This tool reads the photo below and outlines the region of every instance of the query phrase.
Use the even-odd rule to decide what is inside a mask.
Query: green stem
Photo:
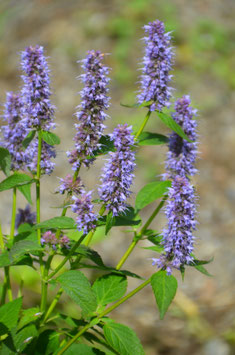
[[[4,244],[4,240],[2,231],[1,224],[0,225],[0,246],[2,250],[2,252],[5,248]]]
[[[82,235],[80,238],[74,245],[71,249],[69,253],[68,254],[56,268],[47,278],[47,281],[57,274],[60,270],[65,264],[73,254],[74,252],[84,239],[86,236],[87,235]]]
[[[94,319],[88,324],[84,327],[67,343],[57,354],[58,355],[62,355],[76,340],[90,328],[94,326],[96,324],[98,324],[99,320],[106,315],[115,309],[120,305],[133,296],[141,290],[151,282],[151,279],[148,279],[139,286],[113,305],[109,307],[104,311],[102,312]]]
[[[36,215],[37,224],[41,223],[40,222],[40,187],[41,169],[41,165],[40,167],[41,160],[42,142],[42,134],[40,130],[38,132],[38,150],[37,165],[37,169],[36,180],[37,178],[36,185],[36,211],[37,217]],[[41,230],[39,229],[37,229],[38,242],[40,246],[41,244]]]
[[[118,263],[116,267],[117,270],[119,270],[125,262],[139,241],[142,237],[149,226],[159,212],[163,206],[167,198],[167,196],[164,196],[162,200],[144,225],[138,234],[134,236],[132,243],[130,245],[127,250]]]
[[[11,224],[10,235],[10,239],[13,239],[14,237],[15,226],[16,212],[16,188],[13,188],[13,192],[12,209],[12,213]]]
[[[43,323],[47,322],[46,321],[49,317],[53,311],[63,292],[63,290],[64,289],[60,288],[52,302],[45,315],[43,319]]]
[[[51,263],[51,262],[53,258],[55,253],[54,252],[49,256],[44,268],[42,281],[41,282],[41,296],[42,294],[41,300],[41,304],[40,308],[41,312],[45,312],[47,299],[47,291],[48,283],[47,279]]]
[[[151,113],[151,111],[148,111],[147,115],[146,115],[144,120],[141,126],[135,136],[135,141],[139,140],[138,139],[138,138],[143,131],[150,117]]]

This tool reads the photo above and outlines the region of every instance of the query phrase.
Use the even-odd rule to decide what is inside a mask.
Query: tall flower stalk
[[[100,148],[99,140],[101,137],[105,127],[104,122],[107,117],[105,111],[109,108],[108,84],[110,80],[108,76],[110,69],[103,64],[104,55],[99,51],[88,51],[87,57],[82,62],[82,68],[85,72],[80,77],[85,87],[80,91],[81,103],[78,107],[78,111],[75,114],[78,120],[78,124],[75,124],[76,134],[74,138],[75,144],[75,149],[67,153],[73,170],[78,170],[82,160],[85,165],[89,167],[94,160],[94,151]]]
[[[195,238],[193,232],[196,228],[196,199],[194,187],[190,184],[190,176],[194,175],[197,171],[194,165],[196,160],[197,150],[197,133],[196,131],[197,123],[193,118],[197,111],[190,106],[191,102],[189,96],[184,96],[175,102],[175,111],[171,117],[179,124],[190,139],[194,140],[194,142],[188,142],[180,137],[175,133],[171,134],[169,140],[169,150],[166,161],[166,173],[164,177],[172,180],[172,185],[169,189],[169,193],[166,208],[166,216],[168,220],[168,225],[163,231],[163,238],[164,252],[159,259],[153,258],[153,265],[157,264],[160,268],[165,268],[170,275],[172,271],[172,267],[179,269],[185,265],[193,261],[192,253],[194,248],[193,246]]]
[[[130,187],[133,181],[134,175],[133,173],[135,165],[135,152],[133,151],[134,141],[134,137],[132,134],[132,127],[128,127],[126,123],[125,125],[118,125],[110,136],[111,140],[113,140],[116,151],[109,153],[109,159],[105,165],[103,171],[101,178],[101,185],[98,190],[100,198],[106,205],[108,210],[112,211],[113,215],[115,216],[126,210],[127,206],[126,201],[131,194]]]

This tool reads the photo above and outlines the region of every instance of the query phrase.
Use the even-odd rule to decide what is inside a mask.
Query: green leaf
[[[18,329],[20,329],[26,325],[32,322],[32,323],[38,320],[42,313],[39,312],[39,308],[37,307],[32,308],[26,309],[22,311],[22,315],[18,325]]]
[[[16,187],[22,186],[28,184],[35,182],[35,179],[33,179],[29,176],[25,174],[21,173],[14,173],[14,174],[8,177],[0,183],[0,192],[6,190]]]
[[[152,101],[145,101],[141,104],[137,103],[131,104],[125,104],[121,103],[120,105],[124,107],[130,108],[134,108],[149,107],[152,103]]]
[[[190,267],[191,266],[203,265],[211,263],[214,259],[215,258],[212,258],[208,260],[199,260],[195,259],[190,263]]]
[[[51,145],[51,146],[60,144],[60,138],[55,134],[51,132],[47,131],[42,131],[42,136],[43,142],[44,140],[47,144]]]
[[[55,331],[51,329],[47,329],[41,333],[38,338],[36,346],[33,354],[36,355],[48,355],[55,354],[57,349],[58,349],[60,344],[60,339],[59,341],[60,334]]]
[[[19,260],[20,257],[28,253],[42,250],[42,248],[38,243],[37,239],[33,240],[29,240],[25,239],[18,242],[14,243],[9,253],[10,260],[11,259],[14,263],[14,261]]]
[[[98,278],[94,283],[92,287],[92,288],[95,293],[97,297],[97,301],[99,305],[105,306],[109,303],[113,302],[121,298],[125,294],[127,287],[127,280],[125,276],[120,275],[112,273],[111,274],[105,275]]]
[[[96,264],[100,266],[104,266],[103,260],[102,259],[100,255],[94,250],[90,248],[85,246],[86,245],[80,245],[76,250],[77,253],[85,257],[86,258],[90,259],[92,261]]]
[[[142,247],[142,249],[145,249],[154,251],[158,253],[161,253],[164,249],[164,247],[160,245],[156,245],[154,246],[146,247]]]
[[[18,298],[13,301],[7,303],[0,307],[0,335],[2,335],[6,333],[6,329],[10,330],[17,325],[18,318],[20,310],[22,306],[22,297]]]
[[[36,132],[36,130],[31,130],[33,131],[30,131],[24,140],[23,139],[22,145],[25,150],[29,145],[35,136]]]
[[[165,314],[175,295],[177,290],[177,281],[174,276],[170,275],[167,275],[166,271],[160,270],[160,271],[152,275],[151,279],[151,283],[152,287],[156,300],[160,313],[160,319],[163,319]]]
[[[201,265],[195,265],[194,268],[200,272],[207,276],[211,277],[214,276],[210,274],[206,269],[206,268]]]
[[[100,143],[101,145],[100,149],[97,150],[93,152],[93,155],[96,156],[107,154],[108,152],[113,151],[111,152],[115,151],[114,142],[111,140],[109,135],[105,135],[101,136],[101,137],[99,141],[99,145]]]
[[[138,144],[142,146],[155,145],[159,145],[168,143],[169,140],[168,137],[165,136],[160,134],[148,132],[142,132],[139,137],[138,140]]]
[[[28,185],[18,186],[17,188],[24,196],[29,203],[30,204],[32,205],[31,190],[31,184],[26,184]]]
[[[156,200],[157,199],[164,196],[168,191],[168,189],[171,185],[171,181],[156,181],[146,185],[141,189],[137,195],[135,204],[136,210],[140,210]]]
[[[3,252],[5,253],[0,254],[0,267],[2,267],[9,266],[11,263],[11,261],[9,257],[9,252],[7,251]]]
[[[110,211],[107,216],[106,219],[105,234],[106,236],[110,230],[115,223],[115,217],[114,217],[112,212]]]
[[[96,297],[94,293],[88,280],[82,272],[76,270],[71,270],[64,273],[55,280],[60,283],[61,286],[71,299],[77,303],[85,314],[89,314],[96,310],[97,306]]]
[[[96,348],[88,346],[89,345],[83,344],[72,344],[64,353],[64,355],[105,355],[105,353]]]
[[[11,156],[8,150],[2,147],[0,147],[0,169],[4,172],[6,176],[8,176],[10,175],[11,163]]]
[[[144,278],[130,271],[124,270],[116,270],[116,268],[109,267],[104,265],[105,266],[99,266],[91,265],[83,263],[80,262],[79,264],[80,268],[96,269],[101,270],[112,272],[116,273],[117,274],[131,277],[139,279],[144,280]]]
[[[145,353],[143,348],[136,334],[133,330],[126,326],[118,323],[112,322],[108,322],[103,328],[105,338],[109,345],[115,349],[119,354],[124,355],[144,355]]]
[[[69,217],[63,216],[65,217],[55,217],[53,218],[40,223],[34,226],[35,229],[72,229],[76,229],[77,227],[73,219]]]
[[[31,324],[23,328],[13,337],[15,347],[17,350],[18,355],[19,353],[22,354],[22,352],[31,341],[36,337],[37,337],[38,333],[37,329],[36,329],[35,325]]]
[[[176,123],[176,121],[166,114],[162,112],[159,112],[157,113],[162,122],[169,128],[179,135],[182,138],[192,143],[193,141],[189,139],[187,135],[184,132],[180,125]]]

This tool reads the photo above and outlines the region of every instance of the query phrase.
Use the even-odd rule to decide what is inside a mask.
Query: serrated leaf
[[[102,259],[100,255],[94,250],[90,248],[83,245],[80,245],[76,250],[77,253],[85,257],[86,258],[90,259],[92,261],[96,264],[100,266],[104,266],[103,260]]]
[[[26,184],[28,185],[18,186],[17,188],[24,196],[29,203],[31,205],[32,205],[31,190],[31,184]]]
[[[130,108],[134,108],[149,107],[152,103],[152,101],[145,101],[141,104],[137,103],[131,104],[127,104],[121,103],[120,105],[124,107]]]
[[[6,333],[6,329],[12,330],[11,329],[16,326],[18,319],[19,313],[22,306],[22,297],[20,297],[0,307],[0,335],[2,335]]]
[[[42,131],[42,136],[43,142],[44,140],[47,144],[51,145],[51,146],[60,144],[60,138],[55,134],[51,132],[47,131]]]
[[[62,217],[55,217],[40,223],[34,226],[35,229],[76,229],[77,227],[74,220],[73,219],[69,217],[64,216]]]
[[[112,272],[122,275],[131,277],[139,279],[144,280],[144,278],[130,271],[126,270],[117,270],[113,267],[109,267],[104,265],[104,266],[93,265],[82,263],[80,262],[79,264],[80,268],[96,269],[101,270]]]
[[[29,176],[25,174],[21,173],[14,173],[14,174],[8,177],[0,183],[0,192],[6,190],[16,187],[22,186],[28,184],[35,182],[35,179],[33,179]]]
[[[15,348],[17,349],[17,353],[19,353],[21,354],[22,352],[31,341],[36,337],[37,337],[38,333],[37,329],[36,329],[35,325],[31,324],[23,328],[13,337]]]
[[[8,150],[2,147],[0,147],[0,168],[4,173],[7,177],[8,176],[10,175],[11,163],[11,156]]]
[[[150,235],[146,238],[155,245],[157,245],[161,244],[162,240],[162,238],[163,238],[161,234],[157,233],[159,234]]]
[[[179,135],[182,138],[192,143],[193,141],[188,138],[188,137],[183,130],[180,125],[176,123],[176,121],[166,114],[162,112],[159,112],[157,113],[162,122],[169,128]]]
[[[105,355],[105,353],[97,348],[91,347],[85,344],[72,344],[64,353],[64,355],[101,355]]]
[[[19,322],[18,327],[18,329],[20,329],[26,325],[32,322],[34,322],[38,320],[42,314],[42,313],[39,312],[39,308],[37,307],[32,308],[26,309],[22,311],[22,315]]]
[[[163,319],[165,314],[173,299],[176,293],[177,289],[177,282],[176,278],[172,275],[167,275],[166,271],[162,270],[160,270],[160,271],[152,275],[151,279],[151,283],[152,287],[155,297],[160,313],[160,319]]]
[[[92,288],[96,295],[98,304],[104,306],[119,299],[125,294],[127,287],[127,280],[125,276],[120,275],[111,273],[112,274],[105,275],[98,278],[94,283],[92,287]]]
[[[146,132],[142,132],[138,138],[138,144],[142,146],[155,145],[159,145],[168,143],[169,140],[168,137],[165,136],[157,133]]]
[[[14,243],[9,253],[10,260],[14,261],[19,260],[20,257],[28,253],[42,250],[42,247],[39,245],[37,240],[29,240],[25,239],[18,242]]]
[[[105,234],[106,236],[110,230],[115,223],[115,217],[114,217],[112,212],[110,211],[107,216],[106,219]]]
[[[34,351],[34,355],[50,355],[56,353],[56,351],[59,347],[60,341],[59,336],[60,338],[60,334],[55,331],[51,329],[47,329],[41,333],[38,338],[36,346]]]
[[[29,132],[25,138],[22,143],[23,148],[26,149],[34,138],[36,133],[36,130],[33,130]]]
[[[103,329],[105,338],[109,345],[115,349],[119,354],[124,355],[144,355],[145,353],[143,348],[136,334],[133,330],[126,326],[118,323],[112,322],[108,322],[108,323],[104,325]]]
[[[0,254],[0,268],[3,267],[9,266],[11,263],[11,261],[9,257],[9,252],[7,251],[3,252],[5,253]]]
[[[156,200],[157,199],[164,196],[168,191],[168,189],[171,185],[171,181],[156,181],[146,185],[141,189],[137,195],[135,204],[136,210],[140,210]]]
[[[70,298],[80,306],[82,310],[85,314],[89,314],[95,311],[97,307],[96,297],[94,293],[88,280],[82,272],[76,270],[71,270],[64,273],[55,280],[60,283],[61,286]]]

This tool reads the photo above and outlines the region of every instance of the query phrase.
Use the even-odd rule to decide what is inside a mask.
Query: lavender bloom
[[[42,129],[48,131],[52,128],[54,128],[53,116],[55,107],[51,104],[50,99],[51,93],[50,86],[49,71],[45,56],[43,47],[37,45],[34,47],[31,46],[26,48],[22,53],[22,68],[25,74],[22,77],[24,84],[22,91],[22,95],[25,104],[23,110],[26,126],[30,129]]]
[[[132,183],[134,176],[133,172],[135,165],[135,153],[132,149],[134,142],[134,137],[132,134],[132,127],[128,127],[126,123],[125,125],[118,125],[110,136],[114,143],[116,150],[117,151],[109,153],[110,158],[103,168],[103,172],[101,176],[101,180],[102,184],[98,190],[100,198],[105,203],[108,210],[112,211],[114,216],[126,210],[126,201],[131,193],[129,189]]]
[[[21,224],[27,223],[33,225],[36,221],[36,213],[31,211],[30,205],[27,205],[24,210],[19,208],[16,216],[16,220],[15,224],[17,230]]]
[[[169,72],[172,68],[172,61],[173,53],[171,45],[171,34],[165,32],[165,27],[162,21],[156,20],[144,26],[145,31],[147,35],[144,39],[146,47],[145,48],[145,55],[143,59],[143,66],[141,80],[140,82],[141,86],[140,92],[137,97],[140,104],[146,101],[154,101],[150,108],[151,111],[157,110],[161,111],[165,106],[169,106],[169,101],[171,97],[171,93],[172,89],[168,85],[172,77]]]
[[[79,194],[83,191],[83,187],[84,187],[81,181],[81,177],[77,177],[75,181],[74,181],[72,176],[69,174],[64,178],[66,179],[60,179],[60,185],[59,189],[58,189],[61,194],[63,194],[66,192],[70,194],[76,193],[74,194]]]
[[[66,235],[62,235],[64,236],[61,236],[59,240],[59,244],[61,248],[68,248],[66,249],[70,248],[70,240]]]
[[[42,245],[46,244],[50,246],[52,246],[53,249],[56,250],[56,247],[59,242],[59,241],[56,237],[55,233],[54,233],[50,231],[46,231],[42,236],[41,239],[41,243]]]
[[[179,124],[190,139],[195,142],[190,143],[179,136],[174,132],[170,135],[169,144],[169,152],[167,153],[166,168],[167,173],[164,177],[168,178],[175,174],[182,176],[191,176],[196,174],[197,170],[194,166],[197,154],[197,131],[196,133],[197,122],[193,118],[197,111],[190,106],[191,101],[189,96],[184,96],[177,100],[175,104],[175,111],[172,115],[172,118]]]
[[[54,112],[55,108],[51,103],[50,99],[51,93],[50,86],[49,71],[45,56],[43,47],[39,46],[27,47],[25,51],[22,52],[22,68],[25,73],[22,77],[24,84],[22,91],[22,96],[24,100],[22,111],[24,118],[25,126],[28,130],[33,129],[41,129],[47,131],[55,128],[54,119]],[[43,173],[50,175],[56,165],[49,160],[56,157],[55,148],[44,142],[42,142],[41,168]],[[34,139],[25,152],[31,157],[27,166],[31,171],[35,171],[37,167],[37,160],[38,142]]]
[[[25,164],[27,160],[27,155],[22,146],[22,142],[27,134],[27,130],[24,125],[21,118],[22,100],[19,94],[15,94],[11,92],[7,93],[4,113],[3,117],[7,124],[2,127],[3,135],[4,139],[3,146],[8,149],[11,155],[11,160],[12,162],[11,169],[14,170],[24,169]]]
[[[177,175],[172,182],[172,186],[169,190],[169,197],[166,208],[166,215],[168,219],[168,224],[167,228],[163,230],[163,241],[165,253],[160,256],[160,259],[153,259],[153,264],[167,269],[168,274],[170,274],[173,267],[178,269],[185,264],[188,264],[193,261],[193,257],[190,255],[193,251],[193,245],[195,238],[192,231],[196,229],[195,212],[196,214],[195,192],[187,177]]]
[[[72,199],[74,200],[74,204],[71,206],[71,210],[75,213],[77,214],[76,223],[77,221],[77,228],[80,232],[82,229],[84,234],[87,234],[88,232],[96,227],[95,222],[98,218],[98,215],[94,212],[93,207],[94,207],[91,201],[91,196],[92,192],[91,191],[87,193],[83,191],[80,198],[73,196]]]
[[[70,162],[73,166],[73,170],[76,170],[80,165],[82,159],[84,163],[87,167],[92,163],[94,159],[85,159],[89,156],[92,156],[94,151],[100,147],[99,141],[105,127],[103,123],[107,116],[107,115],[104,111],[108,109],[110,98],[107,96],[108,90],[107,86],[110,79],[107,76],[109,72],[109,68],[103,65],[103,59],[104,55],[98,51],[89,51],[86,57],[82,62],[82,67],[85,73],[80,76],[84,86],[80,93],[81,99],[81,105],[78,106],[79,110],[76,114],[78,120],[78,124],[75,124],[76,134],[74,138],[75,144],[75,150],[67,153]]]

